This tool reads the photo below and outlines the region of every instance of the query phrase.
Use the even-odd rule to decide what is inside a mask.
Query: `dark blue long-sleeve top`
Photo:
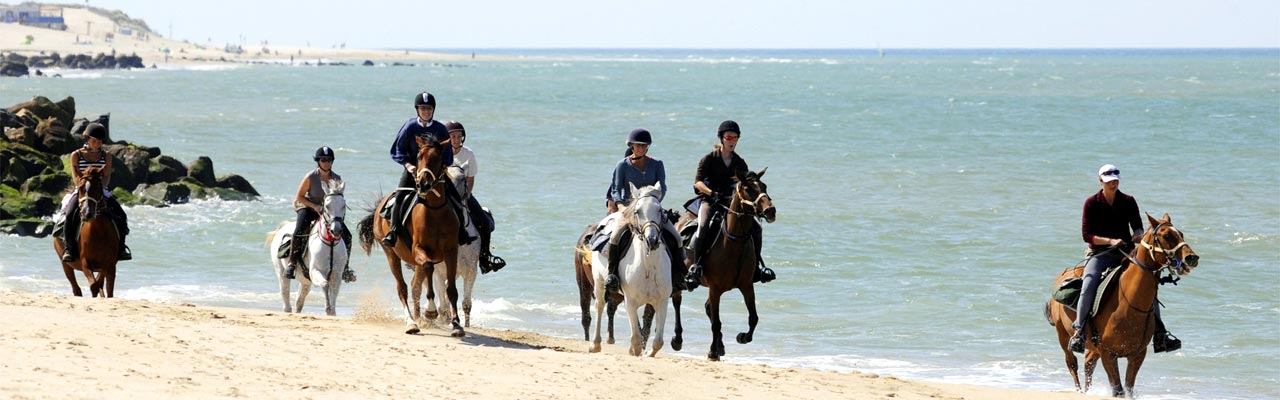
[[[645,171],[640,171],[632,166],[628,158],[623,158],[615,167],[613,179],[610,186],[609,197],[620,205],[627,205],[631,200],[630,184],[638,188],[652,185],[661,182],[663,198],[667,190],[665,170],[662,161],[650,157],[646,162]]]
[[[403,167],[405,163],[417,164],[417,155],[420,149],[414,137],[421,137],[425,140],[443,141],[449,138],[448,130],[443,124],[433,119],[425,127],[416,116],[405,123],[399,131],[390,150],[391,158]],[[443,161],[445,166],[452,165],[453,161],[452,146],[443,146]]]

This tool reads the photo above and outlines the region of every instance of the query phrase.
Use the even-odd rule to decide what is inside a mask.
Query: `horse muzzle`
[[[649,251],[655,251],[661,241],[660,238],[660,234],[658,228],[654,225],[648,225],[643,231],[643,237]]]
[[[769,208],[765,209],[762,215],[766,222],[773,223],[776,219],[776,208],[771,206]]]

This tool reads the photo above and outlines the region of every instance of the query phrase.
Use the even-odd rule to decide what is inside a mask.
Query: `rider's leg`
[[[688,256],[691,263],[686,276],[686,288],[691,291],[701,285],[702,270],[701,259],[705,250],[703,242],[709,239],[703,237],[705,228],[712,213],[711,209],[712,205],[708,200],[704,199],[701,203],[698,214],[698,224],[695,233],[690,242],[690,250]]]
[[[78,258],[79,246],[80,220],[79,205],[78,201],[73,200],[66,214],[63,234],[64,250],[61,260],[68,262],[74,261]]]
[[[681,243],[680,237],[671,221],[666,221],[662,234],[662,238],[667,249],[671,260],[671,277],[674,291],[685,290],[684,277],[685,273],[684,252],[680,245]]]
[[[1097,287],[1100,282],[1101,274],[1104,270],[1119,263],[1120,255],[1115,252],[1105,252],[1092,255],[1085,265],[1081,292],[1076,309],[1077,314],[1072,326],[1075,331],[1069,343],[1070,349],[1075,352],[1082,353],[1084,348],[1085,329],[1095,298]]]
[[[399,227],[403,218],[404,208],[404,203],[410,200],[406,195],[407,191],[397,191],[392,195],[396,202],[392,209],[392,213],[387,234],[380,240],[384,246],[390,247],[395,245],[396,238]],[[402,175],[398,184],[398,189],[413,189],[415,184],[413,176],[406,170],[402,172]]]
[[[308,233],[312,223],[318,216],[314,210],[305,207],[297,210],[297,218],[290,246],[290,256],[285,275],[286,279],[294,279],[296,269],[303,263],[303,252],[307,241],[309,237]]]
[[[476,239],[467,232],[465,223],[466,219],[464,215],[465,211],[465,205],[456,189],[453,185],[444,185],[445,189],[447,202],[451,205],[457,219],[459,231],[458,230],[459,245],[465,245],[469,244]]]
[[[620,221],[615,224],[614,230],[611,233],[607,248],[608,260],[608,276],[605,282],[606,290],[618,290],[620,286],[618,274],[620,261],[623,255],[619,248],[619,244],[623,235],[627,228]]]
[[[500,257],[494,256],[491,252],[491,235],[494,229],[489,218],[476,198],[474,194],[467,200],[467,207],[470,213],[471,221],[476,228],[479,234],[481,243],[480,264],[480,268],[483,273],[493,272],[497,271],[506,266],[506,262]]]
[[[1169,333],[1161,317],[1159,304],[1157,303],[1154,309],[1155,317],[1155,330],[1152,342],[1154,352],[1159,353],[1179,350],[1182,345],[1181,340]]]
[[[767,283],[777,278],[774,271],[766,266],[762,257],[762,228],[759,223],[755,223],[750,231],[750,235],[753,242],[757,264],[753,280],[760,283]]]
[[[131,251],[126,245],[125,240],[130,231],[128,225],[127,216],[119,202],[113,196],[107,195],[105,197],[112,210],[112,213],[115,218],[119,232],[118,260],[124,261],[132,259]]]
[[[341,230],[341,235],[344,241],[348,255],[346,263],[345,263],[342,277],[343,281],[348,283],[357,281],[354,272],[350,268],[350,257],[352,245],[352,234],[343,221],[339,223],[342,225]]]

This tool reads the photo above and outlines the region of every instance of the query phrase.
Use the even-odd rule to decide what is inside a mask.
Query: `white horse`
[[[313,283],[324,290],[326,302],[325,313],[330,316],[335,315],[336,300],[342,280],[341,276],[349,257],[348,250],[341,231],[346,210],[346,204],[343,195],[345,183],[337,180],[320,182],[325,193],[322,216],[312,227],[303,261],[306,266],[305,271],[296,271],[296,279],[300,285],[295,309],[291,309],[290,294],[291,280],[284,277],[288,266],[288,258],[278,258],[277,251],[287,237],[291,239],[296,222],[285,222],[275,231],[269,234],[270,244],[268,249],[280,286],[284,312],[300,312]]]
[[[472,306],[473,287],[478,274],[478,265],[480,250],[480,241],[477,228],[472,222],[471,218],[464,205],[463,222],[469,235],[478,238],[469,244],[459,247],[456,278],[462,280],[462,307],[465,327],[470,327],[470,317]],[[427,298],[428,304],[424,312],[426,318],[431,319],[442,318],[441,321],[451,321],[453,317],[447,310],[443,313],[439,312],[436,303],[435,294],[441,294],[446,293],[447,283],[446,270],[442,268],[433,268],[433,273],[427,284],[434,284],[429,288]],[[471,196],[470,190],[467,186],[464,171],[458,166],[449,166],[447,171],[464,204]]]
[[[641,188],[631,187],[632,199],[631,204],[621,210],[616,229],[630,229],[633,233],[630,246],[621,259],[619,266],[620,287],[625,299],[625,306],[631,327],[631,343],[629,354],[639,356],[643,353],[644,342],[639,319],[642,306],[649,305],[655,309],[654,320],[656,326],[651,332],[654,337],[649,357],[654,356],[664,345],[663,334],[668,304],[672,292],[671,263],[670,255],[661,238],[663,226],[663,210],[660,203],[662,194],[661,183]],[[589,352],[599,352],[601,348],[601,324],[605,303],[605,288],[603,284],[594,285],[596,310],[595,337]],[[592,256],[592,272],[595,282],[604,282],[608,275],[608,257],[597,251]]]

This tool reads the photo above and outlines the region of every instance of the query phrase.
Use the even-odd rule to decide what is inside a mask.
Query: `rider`
[[[106,127],[98,123],[92,123],[87,126],[85,132],[86,144],[71,154],[70,159],[75,189],[64,197],[62,204],[62,213],[65,222],[63,232],[64,251],[61,259],[69,263],[78,259],[80,224],[78,195],[85,182],[84,172],[91,167],[100,167],[102,171],[104,197],[108,206],[108,215],[114,219],[119,233],[119,246],[118,260],[132,260],[131,253],[124,240],[129,232],[126,215],[118,202],[108,189],[112,168],[112,156],[101,148],[107,135]]]
[[[474,192],[475,178],[478,172],[478,164],[474,152],[468,147],[464,145],[466,138],[465,127],[458,121],[449,121],[444,124],[448,130],[454,156],[454,161],[452,165],[461,168],[464,172],[467,191],[470,195],[466,203],[471,220],[479,232],[481,244],[480,268],[483,273],[494,272],[504,267],[507,263],[502,258],[492,255],[490,248],[491,234],[494,229],[490,224],[490,219],[476,198]]]
[[[1138,206],[1134,197],[1119,191],[1120,172],[1113,164],[1105,164],[1098,170],[1098,178],[1102,188],[1098,193],[1087,198],[1084,204],[1081,227],[1083,240],[1090,245],[1090,256],[1085,265],[1081,292],[1076,309],[1077,313],[1072,326],[1075,331],[1069,343],[1070,350],[1081,354],[1084,350],[1085,330],[1096,292],[1103,271],[1121,264],[1125,259],[1124,248],[1132,248],[1134,242],[1140,241],[1143,230]],[[1169,333],[1160,318],[1159,307],[1154,307],[1156,323],[1153,346],[1156,353],[1178,350],[1181,346],[1181,341]]]
[[[711,238],[705,238],[703,230],[713,213],[717,212],[713,207],[728,207],[727,201],[732,198],[737,176],[745,175],[749,170],[745,161],[735,152],[741,133],[740,127],[735,121],[725,120],[719,126],[717,133],[720,142],[699,163],[695,177],[694,190],[700,201],[698,212],[698,227],[691,241],[686,256],[692,261],[686,279],[686,286],[690,291],[699,286],[702,274],[701,258],[708,249],[703,248]],[[762,233],[759,224],[754,224],[750,234],[755,247],[758,263],[754,279],[758,282],[769,282],[775,278],[774,272],[764,265],[761,257]]]
[[[331,169],[335,159],[334,151],[327,146],[322,146],[316,150],[313,159],[317,163],[317,168],[307,173],[303,178],[294,199],[293,204],[298,217],[291,242],[290,258],[285,275],[287,279],[295,279],[295,270],[303,264],[303,253],[308,240],[312,223],[324,212],[323,205],[325,193],[321,183],[332,180],[341,181],[342,177]],[[344,221],[339,221],[342,225],[341,235],[349,252],[352,245],[351,234]],[[349,267],[349,263],[344,267],[343,278],[345,282],[352,282],[356,279],[353,272]]]
[[[427,91],[414,96],[416,116],[408,120],[399,131],[390,150],[391,158],[404,169],[397,188],[401,193],[414,192],[417,157],[420,148],[414,138],[419,136],[425,140],[441,142],[449,138],[449,132],[443,124],[433,119],[437,99]],[[381,240],[385,246],[394,246],[398,229],[404,212],[409,212],[399,203],[393,209],[389,232]],[[452,185],[444,185],[447,200],[452,206],[459,221],[463,221],[463,212],[460,197]],[[448,166],[454,164],[452,146],[444,146],[442,154],[444,166]],[[465,225],[459,223],[459,240],[461,244],[468,244],[475,239],[466,232]],[[398,196],[401,202],[408,201],[405,196]]]
[[[665,169],[662,161],[648,156],[647,152],[652,142],[651,134],[647,130],[638,128],[631,131],[626,142],[629,148],[625,157],[617,163],[613,175],[607,205],[610,214],[617,212],[619,208],[627,206],[632,199],[631,186],[642,187],[661,183],[661,189],[664,198],[667,190]],[[605,283],[606,290],[615,290],[619,288],[618,268],[623,255],[619,248],[620,237],[627,230],[618,225],[612,232],[608,244],[608,276]],[[672,221],[664,217],[662,232],[662,238],[669,252],[673,266],[683,266],[683,258],[679,248],[678,234]],[[678,278],[673,276],[674,282],[679,282]],[[675,272],[683,268],[673,268]]]

